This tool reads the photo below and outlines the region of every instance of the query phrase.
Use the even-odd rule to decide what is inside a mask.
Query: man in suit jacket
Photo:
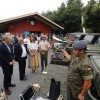
[[[25,75],[26,61],[27,57],[27,53],[26,49],[24,45],[23,38],[21,37],[18,38],[18,43],[16,44],[14,48],[15,60],[18,61],[19,67],[19,72],[20,80],[23,81],[27,80]]]
[[[3,35],[3,40],[0,44],[0,63],[3,71],[4,77],[4,85],[3,83],[5,91],[8,96],[9,94],[10,96],[11,92],[9,89],[9,87],[16,87],[14,86],[16,85],[11,83],[11,79],[13,71],[13,65],[15,62],[12,48],[10,44],[11,42],[11,37],[8,35]]]

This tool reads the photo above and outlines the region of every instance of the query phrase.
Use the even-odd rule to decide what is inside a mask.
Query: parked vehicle
[[[100,34],[93,33],[91,34],[87,34],[82,36],[82,34],[80,35],[79,40],[82,40],[86,42],[87,44],[87,49],[86,53],[87,55],[90,59],[92,65],[94,78],[93,78],[91,87],[89,91],[88,90],[88,94],[91,99],[92,100],[100,100]]]
[[[93,78],[91,87],[89,91],[88,90],[88,95],[91,99],[92,100],[100,100],[100,34],[92,33],[93,34],[89,34],[85,33],[87,34],[82,33],[80,34],[79,32],[77,35],[76,33],[76,37],[78,34],[78,39],[81,40],[85,41],[87,44],[87,49],[86,53],[88,57],[89,57],[93,68],[93,72],[94,78]],[[66,48],[67,46],[67,51],[71,54],[72,49],[71,44],[67,42],[66,44],[67,44]],[[64,61],[58,57],[59,59],[59,61],[54,64],[62,64],[63,66],[64,62]],[[56,55],[55,57],[55,59],[57,55],[56,54],[57,51],[54,51],[54,55]],[[53,61],[57,61],[54,59],[52,59],[51,62]],[[66,63],[67,65],[69,64],[67,63]],[[65,44],[65,41],[64,42]],[[63,46],[63,43],[62,44]]]
[[[63,65],[67,65],[68,63],[64,56],[63,52],[61,51],[61,47],[62,49],[65,45],[62,43],[55,43],[54,46],[53,53],[51,55],[51,64]]]
[[[93,71],[94,77],[92,81],[92,85],[89,91],[88,92],[89,95],[92,100],[100,100],[100,55],[98,56],[92,56],[90,57],[91,63],[93,67]]]

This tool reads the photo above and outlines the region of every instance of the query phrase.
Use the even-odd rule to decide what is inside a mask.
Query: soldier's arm
[[[84,97],[87,92],[89,89],[91,85],[91,80],[85,80],[84,83],[83,88],[81,92],[78,97],[79,100],[84,100]]]
[[[93,79],[93,70],[91,66],[92,65],[88,66],[90,65],[86,66],[84,66],[83,69],[81,73],[84,80],[83,88],[81,92],[78,97],[79,100],[84,100],[84,97],[87,92],[90,88],[91,84],[91,80]]]
[[[71,55],[68,54],[65,49],[62,49],[63,52],[67,59],[70,60],[71,56]]]

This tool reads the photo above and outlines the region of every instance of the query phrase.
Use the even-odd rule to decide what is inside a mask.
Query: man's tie
[[[11,51],[9,45],[7,45],[7,47],[10,53],[11,53]]]

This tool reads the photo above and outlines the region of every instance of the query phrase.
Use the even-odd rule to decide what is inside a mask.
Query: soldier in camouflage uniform
[[[69,55],[64,49],[62,50],[67,58],[70,60],[70,64],[68,70],[68,75],[67,79],[68,83],[68,86],[67,91],[68,89],[67,98],[68,96],[67,100],[85,100],[85,96],[91,85],[91,81],[93,78],[93,71],[91,67],[91,65],[89,59],[86,55],[85,53],[87,46],[83,41],[77,41],[72,44],[73,50],[73,55]]]

